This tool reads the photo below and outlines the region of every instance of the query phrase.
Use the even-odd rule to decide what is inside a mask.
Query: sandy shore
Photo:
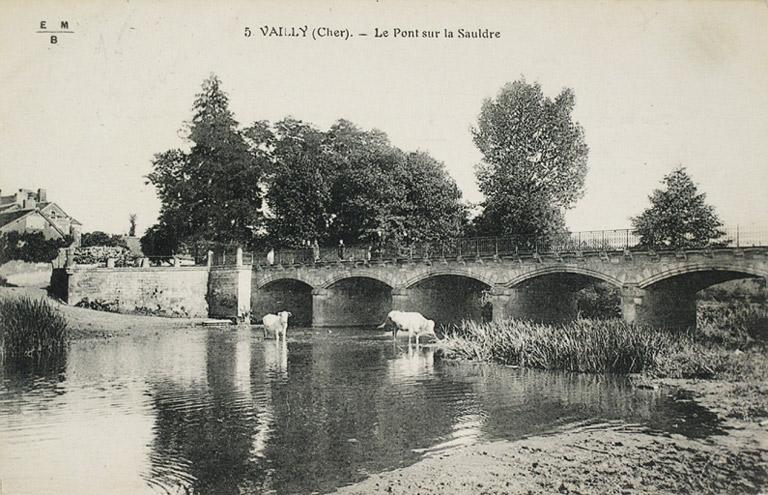
[[[364,481],[338,490],[337,494],[549,494],[553,493],[598,494],[720,493],[726,494],[764,493],[768,483],[768,423],[765,418],[735,419],[741,409],[738,393],[741,384],[716,381],[656,380],[659,386],[674,386],[691,391],[699,403],[717,413],[728,433],[695,440],[677,434],[664,436],[613,428],[599,428],[476,445],[442,455],[428,458],[408,467],[375,475]]]

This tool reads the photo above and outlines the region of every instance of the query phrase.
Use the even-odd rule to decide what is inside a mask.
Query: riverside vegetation
[[[53,357],[63,353],[66,349],[69,339],[69,330],[67,322],[63,315],[45,300],[22,297],[0,299],[0,359],[12,359],[32,357],[37,358]]]
[[[714,297],[706,293],[699,304],[697,328],[681,331],[630,324],[616,318],[579,319],[569,323],[550,325],[517,320],[483,323],[467,322],[446,331],[440,343],[447,355],[454,358],[486,361],[529,368],[594,373],[616,373],[639,374],[645,379],[711,379],[734,383],[732,393],[739,396],[739,404],[730,411],[730,415],[746,419],[768,417],[768,308],[763,297],[764,287],[746,289],[738,284],[726,291],[747,296],[743,297]],[[613,315],[613,304],[606,309],[607,316]]]

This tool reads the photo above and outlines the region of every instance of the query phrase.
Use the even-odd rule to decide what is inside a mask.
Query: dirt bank
[[[502,441],[474,446],[424,460],[411,466],[373,476],[363,482],[337,490],[338,494],[468,494],[549,494],[553,493],[596,494],[722,493],[727,494],[762,493],[768,484],[768,425],[763,418],[737,419],[744,405],[739,398],[740,384],[727,382],[667,380],[656,382],[662,386],[678,386],[692,392],[700,403],[719,414],[728,433],[701,439],[690,439],[680,435],[662,436],[624,429],[600,428],[532,437],[517,441]]]
[[[167,331],[175,329],[188,329],[192,327],[201,326],[211,320],[196,318],[172,318],[138,315],[132,315],[112,313],[70,306],[49,297],[44,289],[21,287],[0,287],[0,297],[28,297],[45,299],[62,312],[70,325],[72,339],[104,338],[153,334],[160,331]]]

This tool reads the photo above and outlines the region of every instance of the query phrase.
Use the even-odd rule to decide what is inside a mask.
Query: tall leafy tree
[[[323,133],[306,123],[289,117],[275,124],[274,131],[273,161],[267,176],[268,189],[266,197],[270,212],[270,218],[266,221],[270,239],[280,245],[297,245],[307,240],[326,241],[329,218],[330,190],[335,174],[325,148]]]
[[[158,227],[152,230],[153,239],[163,239],[165,248],[175,250],[178,246],[168,246],[168,242],[190,244],[203,240],[227,243],[252,244],[264,221],[261,210],[263,192],[261,187],[263,171],[268,160],[268,152],[252,142],[253,136],[240,130],[229,107],[228,97],[221,87],[221,81],[213,74],[202,84],[202,90],[195,99],[188,137],[190,151],[176,149],[155,155],[152,172],[146,177],[156,188],[162,203]]]
[[[278,240],[298,241],[316,239],[320,242],[335,244],[340,238],[348,243],[386,241],[403,243],[457,236],[464,214],[460,191],[441,164],[424,152],[405,153],[390,144],[386,134],[377,130],[366,131],[345,120],[339,120],[326,132],[322,133],[308,125],[292,119],[286,119],[275,125],[274,167],[269,176],[268,206],[274,216],[268,223],[271,235]]]
[[[484,100],[477,124],[472,130],[473,140],[483,155],[483,159],[476,169],[479,188],[484,195],[483,210],[475,220],[475,227],[480,234],[491,235],[529,234],[550,239],[564,229],[563,211],[573,207],[582,194],[587,168],[588,147],[585,142],[583,129],[572,117],[575,101],[574,92],[565,88],[554,100],[544,96],[538,83],[530,84],[523,80],[505,84],[495,99]]]
[[[663,178],[664,189],[655,189],[649,197],[651,204],[642,214],[631,219],[643,247],[658,249],[673,249],[696,248],[718,243],[718,241],[725,233],[721,230],[722,224],[717,215],[713,206],[706,204],[706,193],[699,193],[697,187],[683,166],[674,170]]]

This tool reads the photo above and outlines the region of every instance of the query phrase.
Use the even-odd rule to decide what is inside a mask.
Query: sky
[[[30,2],[0,0],[0,189],[6,194],[19,188],[46,188],[49,197],[82,223],[84,231],[128,232],[129,213],[137,213],[140,233],[155,222],[160,205],[152,186],[144,184],[154,154],[184,145],[184,123],[191,119],[194,96],[209,73],[219,75],[238,121],[245,126],[256,120],[277,121],[289,115],[326,129],[338,118],[385,131],[393,144],[405,150],[424,150],[444,163],[470,202],[480,202],[473,167],[482,159],[470,136],[484,99],[495,96],[504,84],[523,77],[540,83],[546,96],[554,97],[567,86],[576,93],[575,119],[582,125],[590,150],[585,195],[566,216],[573,231],[624,228],[648,205],[648,195],[673,168],[684,165],[727,225],[768,226],[768,1],[550,1],[546,2],[470,1],[208,1]],[[308,38],[263,37],[259,27],[308,27]],[[459,29],[499,31],[499,39],[445,39],[445,28],[457,35]],[[394,37],[394,30],[441,30],[439,39]],[[349,31],[351,38],[311,38],[318,27]],[[70,24],[53,45],[39,26],[59,30],[62,19]],[[375,38],[375,30],[390,32],[388,38]]]

